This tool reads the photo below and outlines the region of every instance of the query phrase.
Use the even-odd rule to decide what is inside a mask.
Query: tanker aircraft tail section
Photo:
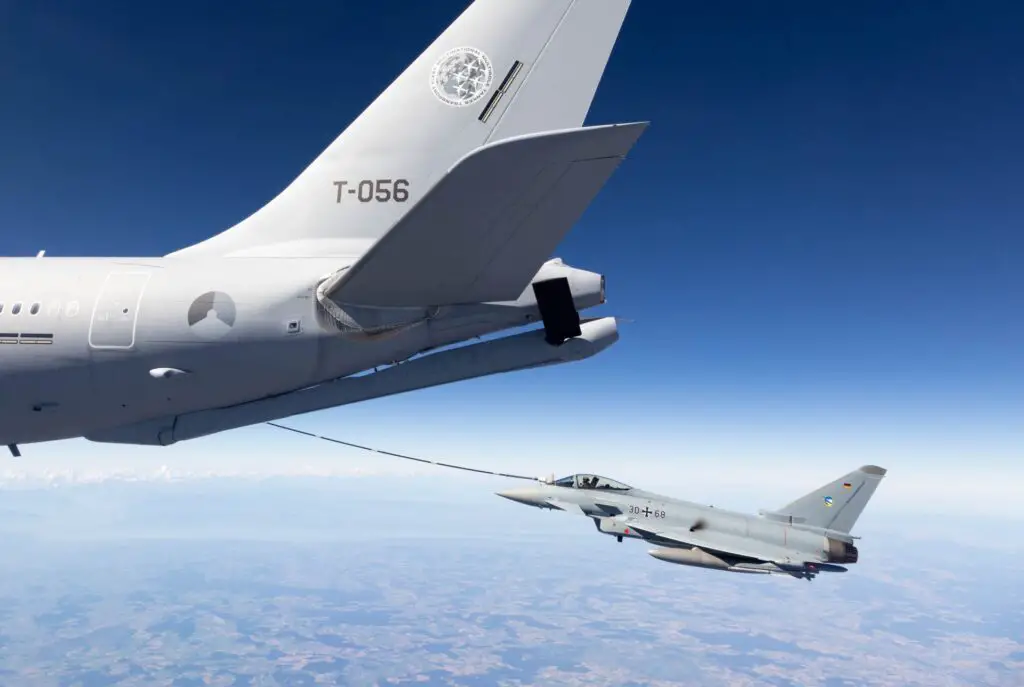
[[[630,4],[628,0],[474,0],[311,164],[270,202],[239,223],[213,237],[170,254],[174,256],[358,257],[422,199],[453,164],[475,149],[492,142],[531,133],[582,127]]]
[[[0,444],[19,456],[21,444],[76,438],[141,445],[166,445],[268,420],[496,374],[579,361],[596,355],[619,341],[615,318],[581,318],[580,312],[605,303],[605,275],[566,265],[553,252],[644,131],[646,123],[583,127],[631,0],[463,0],[464,10],[312,162],[265,205],[224,231],[163,257],[2,259],[0,290],[9,326],[0,344],[0,389],[26,389],[26,393],[0,393]],[[540,328],[484,342],[479,339],[541,324]]]
[[[357,262],[321,286],[321,293],[336,302],[381,307],[404,307],[515,300],[573,226],[644,131],[646,123],[583,128],[524,136],[484,146],[462,160],[407,214]]]
[[[763,513],[767,518],[787,520],[795,525],[800,525],[849,534],[886,473],[886,469],[872,465],[865,465],[811,492],[776,511]]]

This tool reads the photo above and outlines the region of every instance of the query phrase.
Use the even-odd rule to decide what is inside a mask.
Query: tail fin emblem
[[[442,102],[454,107],[463,107],[473,104],[487,93],[493,81],[493,67],[487,55],[478,49],[470,47],[460,47],[447,51],[434,65],[431,73],[430,82],[432,92]]]
[[[825,496],[824,499],[824,505],[827,507],[832,507],[833,503],[833,497],[829,496]]]

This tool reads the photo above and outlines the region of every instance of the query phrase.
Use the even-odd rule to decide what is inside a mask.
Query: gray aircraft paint
[[[578,311],[604,303],[604,277],[548,258],[645,129],[645,123],[581,128],[629,5],[629,0],[476,0],[280,194],[234,227],[161,258],[7,258],[0,261],[0,442],[10,445],[83,436],[98,441],[163,444],[292,414],[506,371],[579,360],[600,352],[619,338],[614,317],[583,324],[580,336],[555,346],[536,335],[519,335],[405,362],[418,354],[540,321],[532,283],[564,276]],[[395,364],[371,380],[351,376]]]
[[[845,565],[856,563],[859,557],[850,532],[887,470],[867,464],[775,511],[763,511],[756,515],[707,506],[637,489],[607,478],[581,474],[497,493],[502,497],[530,506],[568,512],[592,518],[599,532],[614,536],[620,541],[627,538],[644,540],[660,547],[648,552],[657,559],[685,565],[746,573],[783,574],[809,579],[821,572],[845,572]],[[596,487],[590,486],[592,478],[598,480]]]

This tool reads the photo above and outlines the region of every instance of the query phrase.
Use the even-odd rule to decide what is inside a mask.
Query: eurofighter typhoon
[[[588,358],[618,341],[616,318],[581,319],[579,311],[605,303],[605,277],[552,259],[552,254],[645,130],[646,123],[582,126],[630,3],[626,0],[475,0],[312,163],[266,205],[228,229],[163,257],[101,258],[5,258],[0,263],[0,442],[19,456],[18,444],[85,436],[92,441],[161,446],[255,423],[457,381]],[[489,334],[540,323],[533,331],[451,348]]]
[[[648,552],[654,558],[671,563],[740,573],[781,574],[811,580],[820,572],[846,572],[845,565],[857,563],[860,554],[850,532],[887,470],[868,464],[774,511],[762,511],[754,515],[706,506],[645,491],[599,476],[581,473],[534,486],[498,492],[500,496],[525,505],[574,513],[592,518],[599,532],[615,536],[620,543],[625,538],[640,539],[658,547]]]

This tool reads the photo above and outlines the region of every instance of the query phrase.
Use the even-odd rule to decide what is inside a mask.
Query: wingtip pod
[[[618,321],[616,317],[610,316],[581,323],[581,335],[564,342],[563,346],[572,344],[576,342],[586,342],[586,346],[591,355],[604,350],[619,340]]]

